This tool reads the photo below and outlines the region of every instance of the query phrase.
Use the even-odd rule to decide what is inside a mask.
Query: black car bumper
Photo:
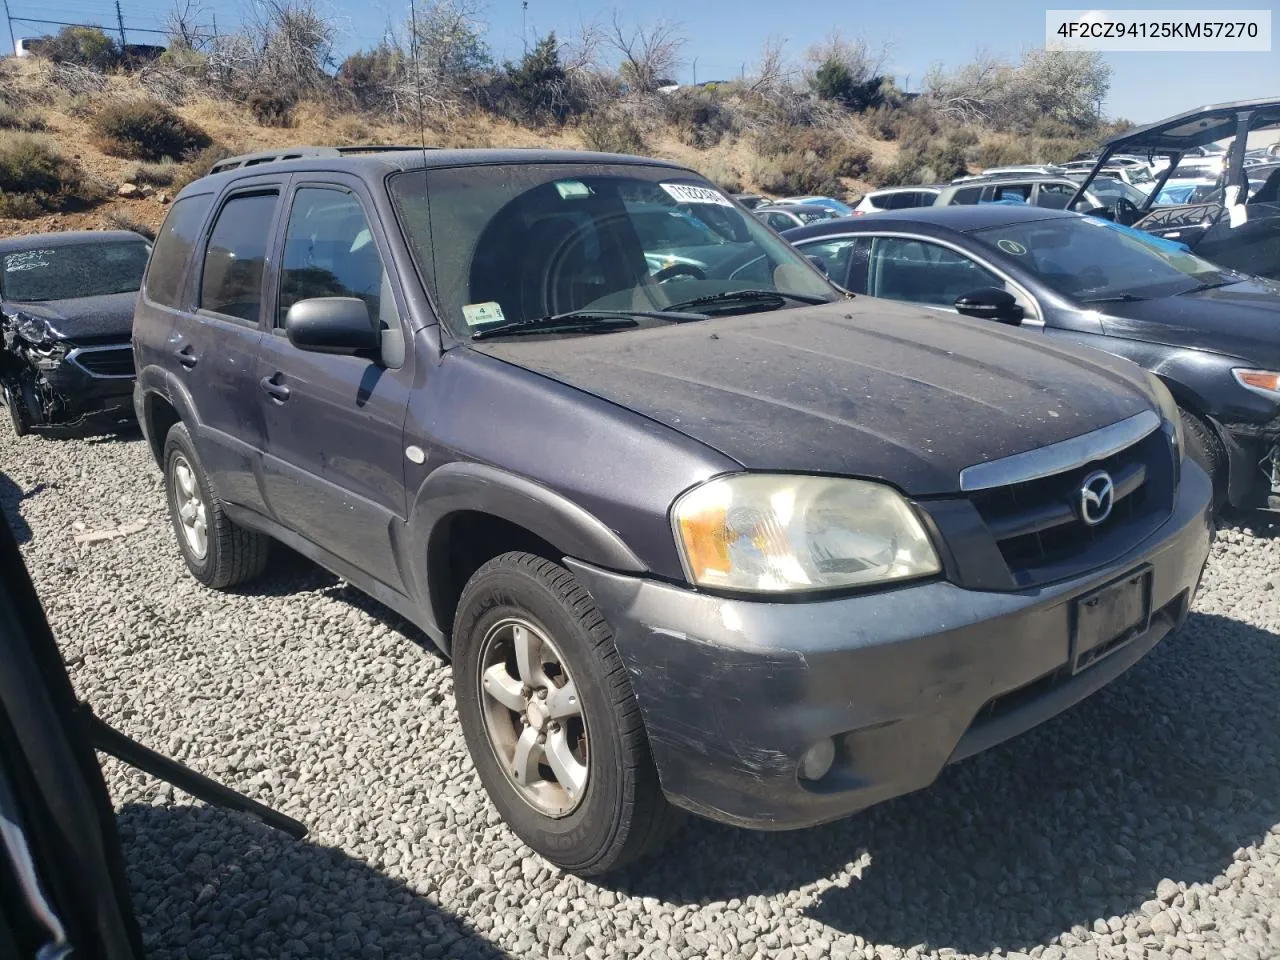
[[[715,820],[761,829],[788,829],[822,823],[930,784],[945,766],[1029,729],[1084,698],[1122,673],[1183,621],[1195,593],[1212,538],[1209,478],[1187,462],[1172,516],[1155,534],[1114,563],[1086,576],[1021,592],[979,592],[939,580],[822,602],[776,603],[726,599],[568,561],[615,630],[617,647],[629,671],[664,790],[673,803]],[[1143,584],[1146,619],[1127,641],[1090,660],[1076,645],[1077,601],[1120,579]],[[807,751],[828,737],[834,742],[834,764],[818,780],[802,780],[798,769]]]
[[[132,398],[135,380],[133,371],[131,346],[126,344],[101,347],[69,348],[65,357],[55,364],[41,364],[40,371],[52,391],[61,401],[58,422],[69,422],[101,414],[126,414],[132,411]]]

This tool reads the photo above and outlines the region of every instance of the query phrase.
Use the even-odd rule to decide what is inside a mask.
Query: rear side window
[[[224,204],[213,226],[204,258],[199,306],[203,309],[237,318],[250,323],[257,323],[260,315],[264,266],[278,194],[272,192],[235,196]]]
[[[172,207],[162,226],[154,247],[147,270],[144,289],[147,299],[159,305],[174,308],[180,307],[185,271],[201,225],[212,201],[212,194],[199,194],[181,198]]]
[[[961,204],[966,205],[977,204],[981,198],[983,187],[973,187],[956,190],[953,194],[951,204]]]

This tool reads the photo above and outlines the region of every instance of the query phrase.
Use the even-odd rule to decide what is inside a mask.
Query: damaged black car
[[[90,231],[35,235],[0,239],[0,393],[16,434],[22,437],[34,427],[56,426],[67,427],[130,417],[134,372],[131,339],[132,314],[151,245],[142,235],[125,231]]]

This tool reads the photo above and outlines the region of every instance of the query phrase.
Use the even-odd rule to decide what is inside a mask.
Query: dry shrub
[[[146,184],[156,187],[167,187],[173,184],[178,174],[178,167],[171,159],[157,163],[140,163],[133,167],[127,176],[125,180],[139,185]]]
[[[829,129],[788,126],[779,126],[763,132],[757,136],[756,145],[761,157],[753,178],[764,190],[786,194],[813,194],[841,197],[845,190],[840,178],[860,179],[866,176],[871,166],[871,152],[841,133]]]
[[[0,103],[0,129],[29,132],[37,132],[45,129],[46,125],[43,119],[36,115],[16,108],[6,103]]]
[[[221,143],[213,142],[197,153],[175,170],[172,186],[176,192],[195,180],[208,174],[214,164],[243,152],[234,150]]]
[[[704,149],[718,145],[725,136],[737,132],[739,123],[731,108],[711,90],[696,89],[679,89],[664,97],[662,101],[664,118],[674,129],[681,142],[695,148]]]
[[[245,100],[246,105],[260,126],[278,128],[288,128],[294,125],[293,111],[297,100],[291,96],[270,90],[254,90],[248,94]]]
[[[114,229],[130,231],[138,234],[154,242],[155,237],[155,230],[125,211],[113,210],[107,213],[104,219],[110,227]]]
[[[783,195],[819,195],[839,198],[845,193],[844,186],[836,175],[823,165],[816,165],[806,161],[803,155],[793,153],[775,157],[760,157],[753,161],[751,172],[752,180],[766,192]]]
[[[581,125],[581,133],[584,145],[590,150],[607,153],[643,155],[647,153],[648,147],[641,127],[633,118],[623,115],[612,115],[608,113],[596,113],[588,116]]]
[[[709,180],[728,193],[741,193],[744,189],[743,175],[740,170],[731,164],[719,158],[710,158],[699,163],[699,172]]]
[[[78,164],[64,157],[47,138],[28,134],[0,133],[0,215],[12,217],[33,217],[45,212],[82,207],[101,198],[101,191],[86,180]]]
[[[164,158],[181,159],[208,146],[212,141],[203,130],[187,122],[163,104],[154,101],[142,100],[109,104],[101,109],[93,119],[92,126],[105,153],[116,156],[157,162]]]

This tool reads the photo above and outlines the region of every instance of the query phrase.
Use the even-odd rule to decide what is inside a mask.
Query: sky
[[[1045,6],[1072,8],[1061,0],[1044,4],[911,0],[907,3],[818,0],[790,3],[771,0],[648,0],[643,4],[617,4],[584,0],[527,0],[527,35],[531,39],[552,29],[562,36],[574,34],[582,21],[608,21],[616,8],[628,19],[678,21],[687,40],[677,81],[728,79],[751,67],[769,36],[784,40],[788,54],[795,61],[834,30],[888,49],[887,71],[909,90],[918,90],[925,73],[936,64],[948,69],[971,61],[980,48],[1015,62],[1025,50],[1045,44]],[[1273,36],[1272,53],[1118,53],[1104,55],[1113,68],[1111,91],[1104,108],[1109,117],[1145,123],[1207,103],[1280,95],[1280,37]],[[390,22],[408,19],[408,0],[318,0],[321,9],[332,13],[340,25],[339,55],[376,42]],[[113,0],[8,0],[12,15],[115,25]],[[490,47],[498,61],[518,58],[523,49],[521,0],[483,0]],[[161,27],[168,0],[120,0],[127,27]],[[191,0],[224,30],[243,16],[248,0]],[[1232,3],[1120,0],[1112,8],[1237,9],[1250,7],[1249,0]],[[13,32],[20,36],[55,31],[56,27],[16,24]],[[155,38],[139,33],[130,42],[155,42]]]

